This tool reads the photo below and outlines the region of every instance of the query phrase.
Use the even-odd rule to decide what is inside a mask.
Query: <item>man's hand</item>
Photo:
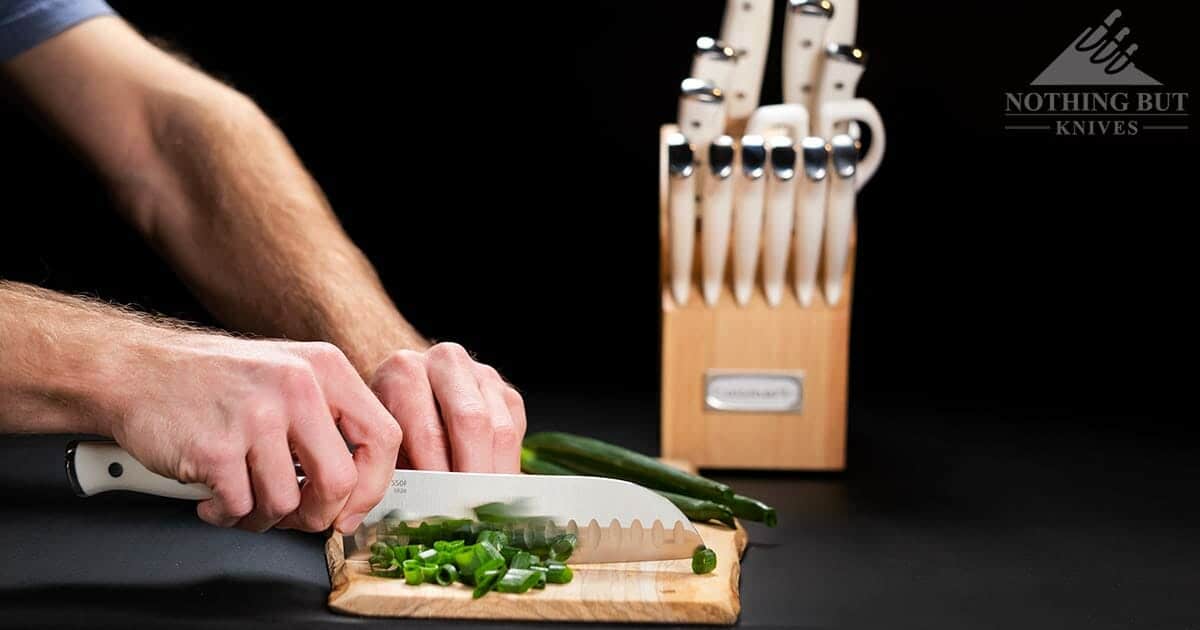
[[[512,473],[519,472],[520,445],[526,429],[525,410],[521,395],[503,380],[493,367],[474,361],[461,345],[451,343],[440,343],[423,352],[401,350],[393,353],[375,370],[372,387],[404,431],[405,439],[401,457],[417,468],[429,470]]]
[[[345,356],[331,344],[244,340],[215,335],[186,334],[148,351],[150,355],[129,381],[136,390],[119,394],[127,410],[111,426],[113,437],[150,470],[186,482],[202,482],[213,490],[214,498],[201,502],[196,509],[200,518],[214,525],[260,531],[276,526],[316,532],[334,525],[341,532],[351,532],[387,490],[401,441],[400,428],[359,377]],[[306,481],[297,485],[293,453],[302,465]]]

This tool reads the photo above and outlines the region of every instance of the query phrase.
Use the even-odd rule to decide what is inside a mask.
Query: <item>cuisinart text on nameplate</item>
[[[710,410],[736,412],[779,413],[799,414],[802,409],[804,373],[800,371],[707,370],[705,374],[705,407]]]

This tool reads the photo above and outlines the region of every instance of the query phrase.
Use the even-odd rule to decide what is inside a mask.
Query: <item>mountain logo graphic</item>
[[[1136,86],[1156,86],[1162,84],[1137,68],[1132,59],[1133,53],[1138,49],[1138,45],[1127,39],[1131,29],[1125,27],[1115,30],[1115,24],[1122,14],[1120,10],[1114,10],[1101,24],[1087,29],[1058,56],[1030,85],[1039,86],[1069,85]]]

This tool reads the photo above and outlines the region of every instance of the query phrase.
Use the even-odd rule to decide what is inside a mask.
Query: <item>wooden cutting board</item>
[[[370,576],[366,561],[345,559],[341,535],[331,535],[326,543],[326,553],[331,582],[329,606],[337,612],[366,616],[551,621],[676,623],[733,625],[740,612],[739,582],[740,558],[748,542],[744,528],[731,529],[720,525],[695,525],[706,545],[718,554],[717,570],[707,575],[693,575],[689,559],[651,562],[573,565],[574,581],[523,594],[490,593],[478,600],[471,600],[471,588],[458,584],[446,588],[431,584],[410,587],[400,580]]]

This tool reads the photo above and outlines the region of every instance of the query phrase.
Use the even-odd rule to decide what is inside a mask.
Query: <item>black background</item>
[[[888,123],[889,155],[859,199],[860,233],[852,339],[849,470],[839,475],[716,473],[718,478],[779,507],[779,528],[748,524],[752,543],[742,566],[742,627],[1196,628],[1198,461],[1192,426],[1193,239],[1195,132],[1116,138],[1062,138],[1004,129],[1004,92],[1021,90],[1081,32],[1120,7],[1139,45],[1137,65],[1172,90],[1196,92],[1193,23],[1168,3],[1016,2],[863,2],[858,42],[871,56],[858,93],[874,101]],[[677,83],[687,74],[694,37],[716,33],[724,3],[717,0],[586,3],[262,3],[112,1],[143,32],[165,38],[260,103],[290,138],[407,316],[427,335],[463,342],[526,390],[532,429],[565,428],[648,452],[657,447],[657,129],[675,116]],[[320,627],[352,621],[329,615],[320,537],[277,531],[262,536],[202,525],[185,503],[119,494],[73,499],[60,472],[64,437],[5,439],[0,452],[0,540],[0,626],[186,627],[190,625]],[[114,214],[95,179],[13,102],[0,110],[0,275],[212,323],[165,267]],[[778,52],[768,65],[765,102],[780,98]],[[445,621],[404,620],[407,627],[444,627]]]
[[[683,0],[630,3],[303,3],[141,2],[114,0],[113,6],[143,32],[170,40],[205,68],[255,98],[283,129],[325,190],[349,233],[375,263],[402,311],[428,336],[462,342],[526,390],[652,399],[657,389],[656,133],[675,116],[677,82],[687,74],[693,38],[718,31],[724,2]],[[851,396],[855,407],[970,409],[1035,408],[1086,424],[1123,415],[1140,430],[1176,424],[1191,370],[1175,367],[1190,356],[1192,232],[1182,227],[1194,208],[1195,133],[1147,132],[1135,138],[1065,138],[1003,129],[1004,91],[1022,90],[1076,35],[1117,8],[1088,2],[908,3],[865,2],[860,10],[859,44],[871,57],[858,93],[875,102],[888,124],[890,154],[860,198],[860,243],[853,323]],[[0,112],[0,276],[84,293],[204,322],[210,321],[162,263],[111,212],[105,192],[84,167],[10,101]],[[1175,91],[1195,91],[1190,23],[1164,5],[1121,5],[1139,45],[1137,65]],[[767,70],[764,102],[779,101],[778,49]]]

